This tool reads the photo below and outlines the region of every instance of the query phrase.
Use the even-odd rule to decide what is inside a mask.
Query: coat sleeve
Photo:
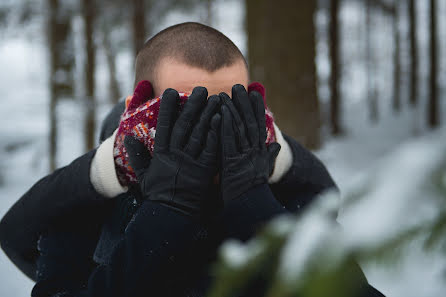
[[[328,190],[338,191],[337,186],[323,163],[313,154],[289,136],[282,134],[292,150],[293,162],[287,173],[276,183],[270,185],[273,194],[276,198],[286,209],[288,213],[298,214],[308,206],[320,194]],[[356,276],[356,284],[359,288],[358,296],[363,297],[383,297],[383,295],[369,284],[360,266],[353,260],[351,264],[352,274]],[[339,224],[334,219],[333,224]],[[337,218],[336,212],[332,217]]]
[[[231,201],[223,214],[223,226],[225,238],[234,238],[242,241],[246,241],[255,236],[259,228],[276,216],[284,214],[295,213],[299,210],[294,209],[298,202],[300,195],[309,195],[310,198],[315,196],[314,192],[304,193],[298,193],[298,189],[294,189],[293,194],[289,196],[288,207],[281,205],[273,194],[268,185],[263,185],[252,189],[237,199]],[[350,274],[356,276],[352,281],[352,290],[356,285],[357,293],[354,297],[385,297],[381,293],[369,284],[362,270],[356,262],[352,261],[351,265],[349,266],[351,270]],[[265,280],[260,278],[253,280],[249,287],[249,296],[263,296]]]
[[[91,161],[95,153],[95,149],[80,157],[67,166],[59,169],[53,173],[43,178],[34,185],[11,207],[0,222],[0,244],[6,254],[17,267],[29,277],[34,280],[36,270],[35,263],[37,256],[37,241],[40,235],[54,225],[75,224],[80,228],[85,227],[92,230],[98,228],[101,218],[108,210],[109,200],[99,195],[90,182],[89,174]]]
[[[29,277],[35,281],[36,268],[35,263],[37,256],[36,243],[41,233],[53,225],[61,223],[63,221],[80,222],[79,227],[84,223],[88,226],[95,224],[100,220],[101,214],[106,213],[109,207],[104,205],[110,204],[95,189],[91,183],[90,174],[90,166],[96,151],[93,150],[75,160],[70,164],[41,179],[13,205],[0,222],[0,244],[6,254],[17,267]],[[111,136],[119,124],[120,117],[126,105],[122,99],[107,116],[103,122],[100,135],[102,141]]]
[[[95,247],[94,243],[98,240],[91,232],[86,232],[77,228],[70,228],[70,226],[59,227],[53,228],[40,236],[37,247],[39,254],[36,263],[37,275],[37,286],[40,296],[50,296],[64,292],[73,291],[77,290],[86,283],[89,275],[96,265],[92,258]]]
[[[51,296],[64,293],[68,296],[85,296],[98,297],[105,296],[110,297],[117,296],[121,297],[128,296],[168,296],[167,292],[159,290],[168,290],[167,286],[163,286],[172,274],[171,270],[176,266],[171,263],[182,256],[194,244],[196,235],[204,229],[200,223],[191,217],[186,216],[159,203],[146,200],[138,210],[126,229],[124,237],[115,248],[109,264],[96,267],[91,273],[87,281],[83,275],[88,268],[85,258],[73,261],[84,264],[79,265],[70,260],[60,256],[60,252],[51,253],[51,245],[41,249],[41,257],[46,258],[46,263],[53,261],[59,261],[59,268],[51,272],[41,273],[42,277],[32,291],[32,297]],[[51,242],[58,243],[57,234],[52,234],[53,238],[46,238]],[[68,272],[63,269],[65,264],[70,268]],[[70,255],[75,257],[82,253],[76,252]],[[76,247],[81,244],[75,242]]]
[[[118,127],[120,122],[120,118],[125,109],[125,99],[119,101],[107,115],[103,122],[102,123],[100,134],[100,142],[102,142],[106,139],[109,138]]]
[[[283,134],[283,136],[291,148],[292,154],[292,165],[286,174],[276,183],[270,185],[272,191],[274,195],[290,212],[297,213],[308,205],[320,194],[331,189],[337,191],[337,187],[333,179],[324,165],[316,156],[306,149],[295,140],[287,135]]]
[[[224,239],[231,238],[237,239],[242,241],[246,241],[253,237],[262,226],[273,218],[279,215],[289,213],[275,198],[267,183],[253,188],[239,197],[231,201],[226,205],[221,217],[221,225],[223,229],[223,233]]]

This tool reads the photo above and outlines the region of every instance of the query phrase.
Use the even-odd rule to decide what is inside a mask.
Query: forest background
[[[446,127],[446,0],[320,0],[316,1],[218,0],[2,0],[0,4],[0,101],[0,216],[38,179],[97,145],[99,126],[105,115],[118,100],[132,93],[134,56],[145,40],[167,26],[186,21],[197,21],[217,28],[234,41],[248,59],[252,79],[264,83],[267,89],[267,100],[281,129],[315,152],[325,163],[341,189],[341,211],[339,219],[345,231],[343,251],[348,250],[359,256],[369,281],[388,296],[441,296],[446,289],[446,255],[444,241],[446,230]],[[0,253],[0,296],[28,296],[33,284],[13,266],[4,254]],[[283,255],[295,245],[284,243],[276,254]],[[239,257],[247,247],[229,246]],[[233,273],[242,273],[247,256]],[[314,220],[314,233],[323,234]],[[303,222],[296,222],[292,230]]]

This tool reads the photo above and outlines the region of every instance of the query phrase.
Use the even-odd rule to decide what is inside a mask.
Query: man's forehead
[[[197,86],[207,87],[209,95],[224,92],[230,93],[231,88],[235,84],[241,84],[247,87],[248,83],[248,72],[244,61],[241,59],[230,65],[211,72],[201,68],[192,66],[178,60],[170,58],[164,58],[158,65],[155,74],[154,90],[156,96],[161,95],[164,90],[168,88],[172,88],[179,91],[190,92]]]

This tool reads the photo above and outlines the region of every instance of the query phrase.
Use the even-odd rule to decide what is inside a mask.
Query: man
[[[148,41],[137,57],[135,81],[149,80],[154,88],[142,85],[128,101],[127,110],[124,102],[119,103],[106,118],[102,129],[100,146],[38,182],[15,204],[2,220],[0,232],[2,247],[13,262],[29,276],[38,281],[33,296],[139,296],[204,296],[212,280],[211,265],[220,242],[228,238],[247,240],[265,223],[275,216],[287,212],[298,213],[320,192],[336,187],[322,163],[292,139],[282,134],[275,125],[269,129],[280,146],[271,143],[266,149],[266,128],[261,88],[247,93],[249,77],[245,60],[235,45],[220,32],[197,23],[186,23],[167,28]],[[122,113],[144,104],[143,99],[159,97],[164,91],[157,120],[157,137],[152,156],[146,152],[147,147],[138,140],[121,133],[125,124]],[[376,294],[359,271],[358,291],[369,296]],[[179,94],[175,90],[191,94],[177,118]],[[214,184],[214,175],[219,175],[219,185]],[[260,293],[242,292],[247,296]],[[116,160],[127,160],[130,166]],[[198,161],[205,151],[207,157]]]

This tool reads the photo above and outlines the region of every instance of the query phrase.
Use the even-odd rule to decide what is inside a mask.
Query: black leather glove
[[[170,88],[164,92],[159,111],[153,157],[151,158],[145,146],[134,138],[129,136],[125,137],[125,146],[129,156],[129,162],[134,170],[141,188],[143,198],[157,201],[177,210],[189,215],[202,215],[205,210],[205,205],[209,205],[209,199],[218,199],[212,194],[213,188],[213,180],[218,172],[218,132],[221,120],[221,116],[217,113],[220,108],[220,98],[212,95],[207,101],[207,90],[202,87],[196,87],[193,91],[177,120],[179,97],[178,92]]]
[[[237,197],[258,185],[267,183],[269,177],[273,171],[275,159],[280,149],[279,143],[271,143],[267,148],[265,143],[266,137],[265,109],[262,96],[257,92],[253,91],[249,95],[242,85],[235,85],[232,89],[232,102],[227,94],[223,93],[219,94],[223,103],[221,107],[222,116],[221,133],[222,158],[221,183],[221,191],[224,201],[227,202]]]

